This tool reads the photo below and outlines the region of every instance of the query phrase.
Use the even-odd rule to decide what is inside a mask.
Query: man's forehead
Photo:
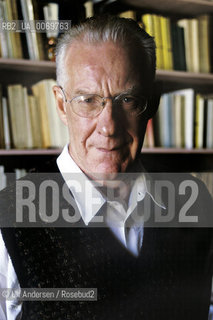
[[[111,42],[96,44],[89,44],[80,42],[76,42],[71,45],[66,54],[65,65],[66,71],[70,80],[69,85],[74,89],[81,88],[87,86],[95,92],[97,86],[97,90],[106,85],[106,83],[113,86],[115,90],[117,89],[122,91],[128,89],[131,85],[135,85],[136,77],[132,63],[128,58],[126,51],[120,46]]]
[[[70,63],[72,59],[72,62],[85,61],[92,61],[90,62],[99,61],[103,61],[107,56],[108,61],[113,60],[113,57],[119,55],[125,56],[128,59],[127,51],[118,44],[108,41],[109,42],[93,43],[86,43],[82,41],[74,41],[67,50],[65,58],[65,63]]]
[[[107,42],[98,44],[90,44],[77,41],[71,45],[67,52],[65,60],[65,64],[66,72],[68,72],[69,77],[73,79],[73,74],[75,79],[75,80],[83,75],[84,77],[88,77],[88,81],[92,80],[96,81],[102,77],[107,77],[107,78],[115,81],[116,76],[121,79],[119,81],[129,79],[130,81],[135,80],[135,67],[133,67],[133,62],[129,60],[128,54],[124,48],[117,44],[111,42]],[[78,73],[78,76],[75,74]]]

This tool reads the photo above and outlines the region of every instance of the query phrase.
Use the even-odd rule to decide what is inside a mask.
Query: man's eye
[[[87,97],[89,98],[84,98],[83,97],[82,102],[87,103],[89,104],[94,102],[94,98],[92,97]]]
[[[135,98],[130,96],[126,96],[123,98],[123,102],[128,103],[134,103],[135,102]]]
[[[138,103],[136,98],[132,96],[127,96],[123,97],[121,101],[121,105],[127,110],[132,109],[137,107]]]

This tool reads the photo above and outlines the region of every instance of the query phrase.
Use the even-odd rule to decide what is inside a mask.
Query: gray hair
[[[129,54],[129,56],[137,66],[137,70],[140,70],[141,78],[144,82],[146,86],[151,85],[154,79],[156,66],[155,43],[153,38],[144,31],[134,20],[130,19],[121,18],[114,16],[100,16],[87,19],[79,24],[74,26],[68,31],[60,37],[56,47],[56,75],[58,84],[64,86],[65,82],[68,80],[64,64],[66,53],[68,49],[74,41],[78,41],[93,44],[101,43],[110,41],[123,47]]]

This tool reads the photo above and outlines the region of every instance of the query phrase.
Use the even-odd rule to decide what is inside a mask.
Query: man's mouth
[[[124,149],[125,144],[121,144],[123,145],[116,146],[109,148],[101,147],[97,147],[97,148],[99,151],[107,153],[114,152],[121,150],[123,147]]]

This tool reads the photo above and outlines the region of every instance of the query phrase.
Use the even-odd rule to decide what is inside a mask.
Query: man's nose
[[[106,98],[108,99],[103,100],[103,109],[99,116],[98,115],[97,126],[98,133],[107,137],[115,136],[119,128],[119,117],[117,113],[113,108],[117,107],[115,105],[114,107],[112,101],[110,98]]]

